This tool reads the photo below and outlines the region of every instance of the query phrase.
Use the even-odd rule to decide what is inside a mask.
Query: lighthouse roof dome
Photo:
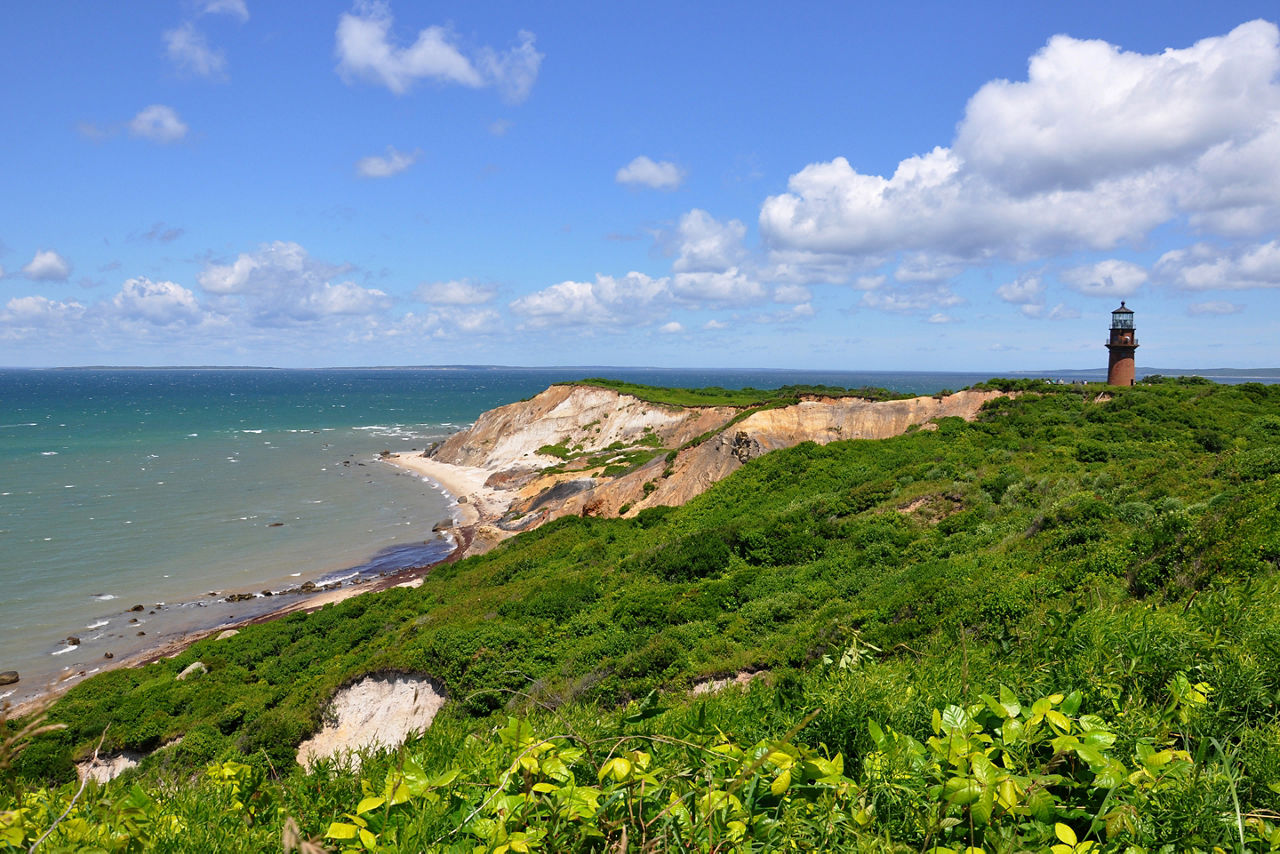
[[[1130,309],[1127,308],[1124,301],[1122,301],[1119,308],[1113,310],[1112,314],[1133,314],[1134,312]]]

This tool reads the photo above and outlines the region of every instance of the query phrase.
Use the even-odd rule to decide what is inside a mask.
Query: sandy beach
[[[484,468],[449,464],[418,455],[400,455],[393,454],[383,457],[384,462],[427,478],[438,484],[457,501],[457,523],[461,528],[486,523],[501,517],[508,509],[517,494],[508,490],[499,490],[486,486],[485,482],[494,473]]]

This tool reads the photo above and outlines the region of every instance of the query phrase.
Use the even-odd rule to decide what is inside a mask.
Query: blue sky
[[[1280,40],[1274,3],[467,3],[264,3],[253,0],[8,5],[0,64],[0,365],[197,364],[304,366],[480,363],[1010,371],[1103,366],[1109,313],[1123,298],[1136,312],[1140,366],[1280,366]]]

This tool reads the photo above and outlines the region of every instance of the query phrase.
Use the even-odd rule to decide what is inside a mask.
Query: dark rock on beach
[[[76,636],[69,636],[66,640],[67,644],[73,646],[78,646],[81,642],[80,638]]]
[[[140,612],[145,610],[144,605],[138,604],[128,609],[132,612]]]
[[[19,672],[13,670],[0,672],[0,685],[7,685],[19,682]]]

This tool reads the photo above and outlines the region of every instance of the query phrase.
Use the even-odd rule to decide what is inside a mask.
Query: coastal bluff
[[[460,501],[459,525],[467,529],[473,552],[481,552],[513,534],[567,515],[630,517],[649,507],[684,504],[761,454],[807,442],[889,438],[947,416],[973,420],[983,405],[1003,392],[971,389],[951,394],[878,401],[852,396],[802,395],[785,405],[674,405],[655,402],[609,388],[584,383],[555,385],[531,398],[492,409],[421,457],[400,456],[389,461],[437,481]]]

